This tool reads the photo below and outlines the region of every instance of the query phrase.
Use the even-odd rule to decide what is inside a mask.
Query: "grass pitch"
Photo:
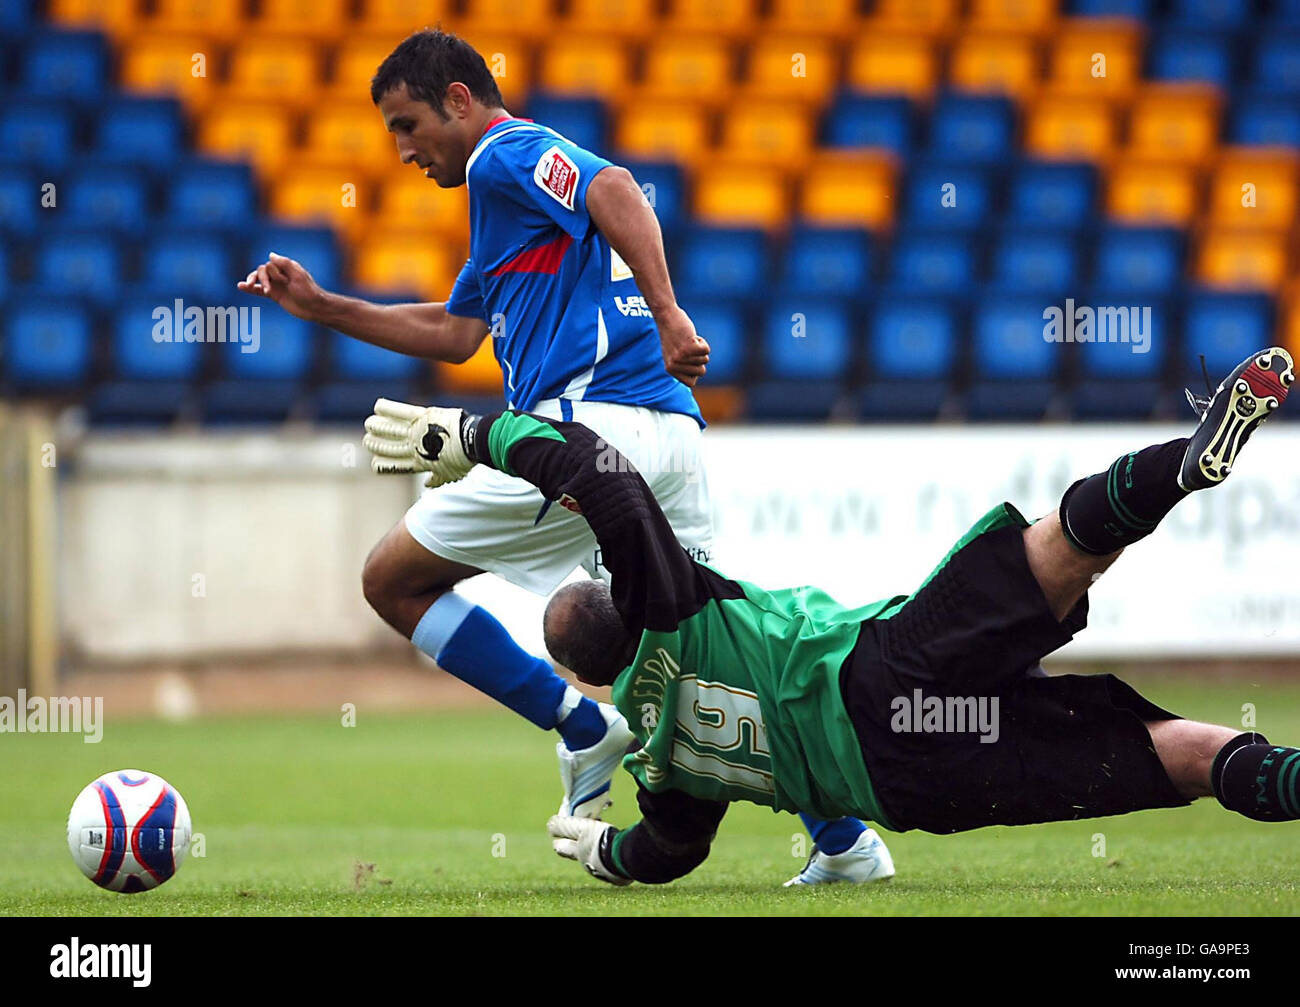
[[[560,799],[551,738],[504,711],[369,716],[361,709],[356,727],[342,727],[338,716],[209,718],[186,724],[109,720],[101,744],[85,744],[79,735],[0,735],[6,773],[0,774],[0,914],[57,916],[530,914],[1033,915],[1183,915],[1296,914],[1300,907],[1296,878],[1298,826],[1256,824],[1224,811],[1210,799],[1186,809],[1015,829],[993,828],[953,837],[884,833],[896,860],[898,876],[887,884],[787,890],[779,886],[802,866],[806,840],[796,818],[748,805],[732,806],[706,865],[671,886],[610,889],[552,853],[543,826]],[[100,891],[81,875],[66,852],[66,811],[80,788],[105,771],[135,767],[162,774],[186,796],[205,855],[188,859],[176,877],[154,892],[127,896]],[[1131,679],[1152,700],[1191,718],[1240,723],[1243,703],[1254,703],[1260,731],[1281,744],[1300,740],[1300,683]],[[620,771],[608,819],[625,826],[636,816],[632,780]]]

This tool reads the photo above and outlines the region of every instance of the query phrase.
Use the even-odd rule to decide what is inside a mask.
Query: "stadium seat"
[[[909,154],[913,146],[916,128],[916,118],[912,102],[907,98],[869,95],[845,92],[837,96],[823,118],[823,143],[833,148],[858,147],[882,148],[901,156]]]
[[[1201,162],[1216,149],[1219,135],[1219,94],[1214,90],[1197,85],[1147,87],[1140,92],[1132,105],[1129,120],[1127,156],[1139,158],[1157,158],[1193,163]]]
[[[197,396],[191,381],[125,381],[113,380],[96,385],[91,392],[86,404],[87,414],[91,424],[97,427],[152,427],[171,423],[187,412],[194,412],[191,404]]]
[[[527,108],[528,117],[555,130],[578,146],[603,156],[609,153],[609,121],[607,107],[603,101],[593,98],[561,96],[538,93],[529,96]]]
[[[1209,292],[1192,290],[1183,305],[1185,370],[1189,378],[1200,379],[1198,356],[1204,353],[1210,376],[1226,374],[1252,352],[1273,344],[1275,310],[1272,298],[1257,294]]]
[[[555,2],[548,0],[521,4],[514,0],[465,0],[461,21],[464,31],[462,36],[471,40],[471,44],[478,45],[471,39],[476,33],[497,32],[510,32],[529,40],[547,37],[554,33],[557,19]]]
[[[117,295],[125,275],[120,240],[102,231],[59,230],[46,236],[36,251],[34,267],[35,282],[49,290],[58,290],[74,297],[82,297],[104,304]]]
[[[298,382],[267,379],[258,381],[221,379],[211,383],[203,389],[201,411],[203,423],[215,426],[263,426],[267,424],[284,422],[291,416],[302,412],[303,387]],[[239,353],[236,348],[227,348],[226,353]]]
[[[1221,29],[1237,27],[1243,24],[1250,16],[1249,7],[1236,0],[1170,0],[1168,16],[1172,21],[1197,25],[1212,25]]]
[[[166,216],[169,222],[199,227],[229,229],[246,226],[252,221],[257,209],[257,198],[251,168],[246,164],[196,159],[182,164],[170,185],[167,203]]]
[[[278,217],[291,223],[332,227],[350,241],[355,240],[366,226],[368,208],[366,200],[371,194],[371,187],[360,171],[340,166],[335,168],[306,165],[293,165],[279,172],[270,188],[270,211]]]
[[[1250,64],[1254,68],[1253,79],[1261,91],[1279,96],[1284,95],[1294,98],[1300,94],[1300,31],[1294,30],[1262,33]]]
[[[842,380],[848,376],[852,360],[855,326],[847,306],[826,298],[783,298],[766,306],[763,318],[764,374],[771,380]]]
[[[1192,29],[1181,29],[1164,32],[1151,41],[1148,53],[1148,76],[1156,81],[1196,81],[1224,88],[1230,86],[1235,73],[1230,39],[1216,32]]]
[[[381,33],[390,38],[389,49],[395,47],[396,41],[410,33],[416,25],[436,24],[448,18],[453,12],[454,4],[449,0],[362,0],[358,23],[367,32]]]
[[[412,402],[430,399],[430,394],[420,382],[390,378],[376,381],[325,382],[312,391],[310,413],[318,423],[345,425],[354,431],[373,411],[373,404],[379,398],[384,397],[400,401]],[[438,402],[453,404],[440,389]],[[497,403],[496,408],[501,409],[505,403]]]
[[[737,382],[747,374],[752,353],[752,330],[744,303],[708,298],[697,303],[684,305],[698,332],[710,344],[710,357],[705,381],[710,384]]]
[[[748,38],[754,34],[757,23],[758,0],[669,0],[667,16],[660,22],[660,29],[669,36],[681,38],[702,35],[730,38]]]
[[[65,185],[60,218],[78,227],[107,229],[123,232],[137,232],[144,226],[149,212],[149,196],[144,183],[138,174],[125,169],[86,168],[74,173]]]
[[[605,96],[621,93],[631,78],[631,63],[629,50],[623,42],[607,36],[567,32],[548,41],[542,54],[539,78],[542,86],[554,93]]]
[[[780,166],[789,169],[798,169],[811,156],[813,145],[813,122],[804,110],[796,105],[777,105],[765,100],[741,99],[731,104],[722,118],[722,141],[719,153],[724,158],[748,159],[756,164]]]
[[[1205,287],[1214,289],[1278,291],[1289,274],[1286,235],[1274,231],[1213,229],[1203,232],[1196,262],[1194,279]]]
[[[744,415],[748,421],[758,423],[823,422],[839,409],[844,396],[842,383],[837,381],[787,381],[759,381],[747,388]]]
[[[174,99],[160,99],[125,97],[112,100],[96,114],[95,152],[100,156],[109,156],[116,160],[128,159],[136,163],[159,165],[174,161],[182,154],[184,147],[184,121],[179,103]]]
[[[950,380],[956,365],[957,330],[955,314],[949,305],[939,300],[919,301],[908,295],[887,295],[877,304],[868,327],[867,356],[870,378],[858,395],[858,412],[867,420],[930,420],[943,410],[950,396]]]
[[[846,226],[882,229],[892,222],[895,190],[893,161],[890,157],[850,152],[828,152],[817,156],[803,176],[800,189],[799,212],[806,222],[827,226]]]
[[[984,163],[1003,161],[1015,145],[1015,108],[1006,97],[947,94],[937,100],[931,113],[928,144],[929,156],[947,158],[957,161]]]
[[[1008,195],[1007,222],[1025,225],[1063,227],[1079,227],[1090,223],[1096,212],[1097,196],[1097,182],[1095,169],[1091,165],[1026,161],[1015,167],[1010,175],[1006,189]]]
[[[369,102],[371,82],[378,68],[396,46],[401,37],[410,31],[411,20],[406,20],[401,28],[379,29],[368,21],[364,21],[359,34],[350,33],[337,44],[328,77],[320,95],[324,101]],[[423,0],[387,0],[394,8],[406,4],[420,4]]]
[[[1035,292],[1062,294],[1078,289],[1080,277],[1080,245],[1075,236],[1054,231],[1039,231],[1010,228],[1003,232],[993,251],[989,280],[1001,289],[1016,293]]]
[[[948,86],[958,92],[978,94],[1003,95],[1023,100],[1037,89],[1040,62],[1035,41],[1028,36],[997,33],[987,34],[972,32],[963,34],[954,41],[949,61]]]
[[[242,279],[247,270],[239,271],[243,263],[232,264],[227,240],[221,235],[189,228],[169,232],[153,232],[142,251],[142,282],[159,291],[183,292],[219,300],[230,293],[236,278]]]
[[[892,251],[889,276],[895,289],[909,290],[917,294],[937,293],[950,295],[969,291],[977,279],[976,257],[971,239],[961,234],[948,231],[927,231],[916,228],[910,228],[898,234]]]
[[[619,162],[631,172],[654,210],[664,233],[670,239],[687,222],[686,203],[686,184],[681,168],[669,162],[640,161],[621,157]]]
[[[1171,341],[1174,337],[1170,303],[1163,298],[1138,297],[1129,289],[1092,288],[1081,302],[1092,308],[1094,313],[1093,341],[1077,343],[1081,380],[1094,380],[1159,382],[1172,351]],[[1134,407],[1139,414],[1149,413],[1154,403],[1144,408]],[[1125,410],[1125,415],[1133,415],[1133,410]]]
[[[1044,338],[1044,306],[1041,298],[991,292],[985,294],[975,306],[972,327],[973,362],[975,379],[967,393],[967,410],[974,420],[1021,420],[1040,419],[1048,412],[1057,393],[1055,378],[1061,366],[1065,348]]]
[[[319,339],[319,331],[315,326],[280,309],[263,304],[249,305],[260,309],[256,317],[250,316],[250,333],[256,333],[256,342],[229,341],[215,346],[222,370],[230,379],[256,381],[299,381],[307,376],[312,367],[314,351]],[[240,307],[243,297],[231,302],[232,306]]]
[[[1229,142],[1243,145],[1300,147],[1300,103],[1264,93],[1242,97],[1229,117]]]
[[[1145,21],[1151,16],[1156,0],[1072,0],[1068,5],[1070,13],[1074,16],[1092,18],[1126,18],[1136,21]]]
[[[698,161],[704,154],[710,138],[709,117],[704,110],[680,103],[654,104],[647,102],[626,107],[619,114],[616,129],[616,140],[619,148],[637,157],[647,159],[669,159],[689,164]]]
[[[299,154],[305,161],[315,165],[345,168],[353,182],[360,182],[359,174],[374,174],[388,170],[401,163],[393,135],[386,130],[381,114],[366,97],[358,100],[330,102],[306,116],[306,147]]]
[[[1078,19],[1065,21],[1054,34],[1049,57],[1049,77],[1053,91],[1096,99],[1101,96],[1124,96],[1130,92],[1140,76],[1141,49],[1140,29],[1137,24],[1123,19],[1109,20]]]
[[[937,58],[931,40],[920,34],[897,34],[869,32],[859,39],[849,52],[846,82],[851,89],[870,94],[903,95],[915,98],[926,98],[933,93],[938,82]]]
[[[1047,92],[1032,102],[1026,113],[1025,146],[1028,153],[1045,159],[1066,160],[1103,160],[1114,148],[1117,133],[1115,116],[1111,107],[1104,99]]]
[[[154,33],[146,29],[138,34],[133,34],[130,44],[120,51],[120,83],[136,93],[179,97],[191,112],[202,110],[215,98],[217,86],[215,80],[219,50],[214,47],[212,38],[201,30],[192,34]],[[197,60],[202,60],[203,75],[195,72],[201,67]]]
[[[408,166],[404,171],[385,180],[380,191],[377,224],[387,230],[409,230],[418,227],[427,229],[430,237],[444,236],[468,239],[468,195],[466,187],[443,189],[416,168]]]
[[[12,166],[0,165],[0,233],[10,236],[31,236],[40,224],[40,216],[43,211],[38,200],[32,194],[40,192],[41,184],[31,172]]]
[[[501,92],[508,108],[521,106],[535,85],[534,74],[534,53],[538,44],[531,40],[523,26],[527,24],[526,10],[535,10],[537,5],[530,4],[516,7],[517,25],[507,30],[479,30],[478,25],[467,25],[462,37],[483,55],[486,64]],[[553,29],[553,25],[548,25],[548,30]]]
[[[794,296],[861,298],[872,285],[871,239],[868,232],[854,229],[795,227],[784,250],[780,288],[783,293]]]
[[[1224,148],[1210,177],[1209,207],[1211,222],[1244,229],[1253,228],[1286,229],[1294,223],[1297,212],[1297,181],[1300,170],[1300,154],[1293,150],[1254,148]]]
[[[353,275],[357,282],[381,292],[414,291],[429,301],[444,301],[449,294],[465,258],[460,251],[434,239],[424,230],[392,231],[382,227],[371,229],[355,247]]]
[[[646,50],[644,80],[637,88],[635,100],[670,101],[688,101],[718,107],[730,100],[734,86],[735,55],[726,39],[702,35],[692,36],[669,35],[657,40],[651,40]]]
[[[1168,292],[1176,287],[1182,277],[1183,243],[1182,233],[1177,229],[1139,228],[1110,226],[1103,229],[1097,237],[1092,275],[1093,284],[1102,288],[1148,295],[1158,292]]]
[[[565,15],[555,27],[562,33],[590,31],[593,25],[599,25],[601,31],[609,35],[634,40],[642,40],[656,29],[658,18],[658,4],[653,0],[570,0],[565,6]]]
[[[245,259],[249,268],[264,261],[269,253],[273,251],[299,261],[321,286],[328,289],[335,289],[340,285],[342,271],[341,256],[335,235],[329,229],[270,224],[264,224],[253,231],[246,247]]]
[[[59,107],[38,107],[26,102],[16,102],[0,107],[0,157],[7,161],[56,168],[68,162],[74,149],[75,122],[71,110]]]
[[[288,159],[292,132],[290,115],[285,109],[262,102],[251,102],[239,104],[222,101],[203,117],[200,128],[201,147],[210,153],[231,158],[250,159],[261,174],[272,175],[278,171]]]
[[[231,51],[229,77],[222,90],[223,101],[257,102],[277,106],[304,106],[314,103],[322,76],[320,50],[315,44],[305,38],[251,36],[243,39]]]
[[[1198,208],[1196,172],[1189,166],[1161,161],[1131,161],[1126,159],[1120,161],[1111,168],[1106,197],[1107,214],[1118,222],[1131,224],[1187,226]]]
[[[77,99],[100,93],[104,88],[108,73],[109,55],[105,37],[97,32],[43,30],[24,41],[20,89],[27,94],[53,97],[58,96]]]
[[[250,32],[271,35],[289,32],[296,38],[309,38],[318,42],[332,42],[339,38],[352,27],[350,15],[351,0],[259,0],[257,17],[248,23],[247,28]],[[414,27],[415,21],[429,16],[426,8],[408,22],[407,33]]]
[[[849,39],[861,31],[862,25],[857,13],[857,0],[772,0],[769,15],[762,25],[762,31],[768,33],[824,35],[839,39]]]
[[[1042,34],[1055,25],[1057,0],[972,0],[968,22],[972,30],[1006,31],[1034,35]]]
[[[46,7],[48,17],[53,22],[63,27],[86,29],[102,29],[117,38],[128,37],[137,30],[142,16],[138,0],[48,0]]]
[[[460,364],[438,363],[434,365],[441,392],[444,388],[463,395],[484,396],[503,395],[503,372],[495,357],[493,338],[486,338],[470,359]]]
[[[203,363],[205,343],[174,340],[175,331],[168,326],[158,327],[162,319],[158,312],[159,307],[173,308],[171,300],[145,297],[123,300],[112,313],[110,337],[114,374],[121,380],[137,382],[186,382],[198,379]]]
[[[802,102],[809,105],[819,105],[827,99],[838,83],[838,65],[835,46],[825,39],[814,36],[760,36],[750,45],[747,56],[747,69],[743,79],[742,92],[750,97]]]
[[[961,0],[878,0],[873,13],[864,28],[866,33],[881,31],[909,31],[935,36],[950,32],[958,26]]]
[[[149,8],[149,14],[142,27],[148,31],[195,34],[224,41],[233,40],[246,29],[244,14],[245,5],[239,0],[156,0]]]
[[[398,353],[331,331],[329,335],[329,372],[337,381],[415,381],[427,368],[427,362],[418,358]],[[354,295],[378,303],[401,303],[418,300],[418,295],[412,292],[404,296],[391,296],[375,291],[355,291]]]
[[[995,174],[990,170],[955,161],[926,161],[914,160],[905,183],[904,210],[908,224],[931,228],[961,229],[978,227],[988,221],[995,204]]]
[[[86,310],[65,297],[69,289],[61,284],[51,289],[60,291],[61,299],[50,298],[47,292],[15,292],[4,311],[3,371],[8,381],[18,388],[33,391],[56,391],[79,385],[89,376],[92,356],[92,319]]]
[[[724,298],[761,298],[769,281],[769,250],[766,236],[762,231],[750,229],[721,229],[692,226],[678,243],[671,264],[675,287],[684,298],[689,295]]]

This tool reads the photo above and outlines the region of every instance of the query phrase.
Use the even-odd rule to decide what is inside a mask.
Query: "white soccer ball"
[[[83,873],[98,886],[117,892],[130,893],[153,889],[170,878],[180,866],[188,849],[192,829],[189,811],[183,797],[161,777],[133,769],[106,773],[83,789],[71,807],[67,828],[68,845],[73,858]]]

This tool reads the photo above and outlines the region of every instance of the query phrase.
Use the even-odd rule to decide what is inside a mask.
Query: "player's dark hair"
[[[413,98],[429,104],[441,118],[446,119],[443,104],[448,87],[455,82],[463,83],[475,98],[489,108],[504,107],[504,102],[496,81],[481,55],[469,44],[453,34],[433,29],[425,29],[409,36],[394,49],[378,68],[371,82],[371,99],[376,105],[386,93],[404,84]]]
[[[601,580],[578,581],[559,590],[548,604],[543,621],[544,642],[553,659],[573,672],[586,684],[609,685],[629,663],[633,642],[613,602],[608,586]]]

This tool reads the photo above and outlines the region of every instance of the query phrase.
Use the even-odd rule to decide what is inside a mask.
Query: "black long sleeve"
[[[631,828],[614,833],[608,846],[602,846],[601,855],[607,869],[642,883],[659,884],[670,882],[691,872],[707,858],[713,838],[728,806],[725,802],[707,801],[673,789],[656,793],[638,785],[638,801],[643,819]]]

